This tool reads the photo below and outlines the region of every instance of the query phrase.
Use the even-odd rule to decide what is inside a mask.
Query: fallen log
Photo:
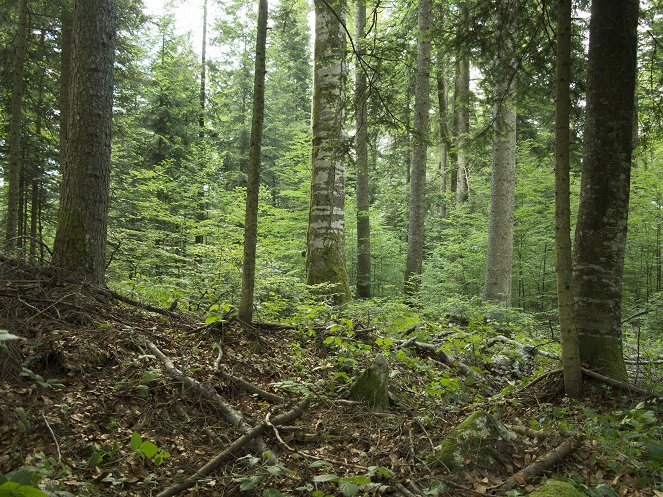
[[[249,430],[230,444],[226,449],[221,452],[196,471],[190,478],[182,482],[174,484],[160,492],[156,497],[171,497],[176,495],[191,487],[216,470],[220,468],[222,464],[237,456],[241,450],[256,438],[261,436],[266,429],[272,425],[276,426],[288,423],[298,418],[309,405],[309,400],[305,399],[297,404],[288,412],[275,416],[270,420],[257,425]]]

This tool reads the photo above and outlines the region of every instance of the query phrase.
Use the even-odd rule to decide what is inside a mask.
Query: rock
[[[499,465],[504,467],[511,463],[511,457],[514,453],[517,440],[517,436],[486,411],[478,410],[473,413],[453,429],[449,436],[438,445],[428,462],[433,466],[443,466],[450,470],[475,467],[493,470]]]
[[[378,354],[372,363],[355,381],[351,388],[350,397],[354,400],[363,402],[373,409],[379,411],[386,411],[389,407],[388,387],[389,369],[386,358],[383,354]]]
[[[572,485],[568,483],[556,480],[548,480],[544,485],[528,495],[531,497],[587,497],[586,494],[579,491]]]

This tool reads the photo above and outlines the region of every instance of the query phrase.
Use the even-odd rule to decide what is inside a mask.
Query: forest
[[[0,497],[195,496],[398,496],[663,497],[663,1],[649,0],[0,0],[0,309]]]

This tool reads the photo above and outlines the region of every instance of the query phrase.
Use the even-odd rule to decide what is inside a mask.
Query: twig
[[[57,456],[57,461],[60,462],[62,458],[61,453],[60,447],[56,437],[48,421],[43,412],[41,414],[44,421],[53,439],[56,446]]]
[[[231,443],[228,447],[200,468],[188,479],[182,482],[170,486],[159,493],[156,497],[172,497],[195,485],[199,481],[219,468],[222,464],[236,456],[240,450],[252,440],[262,435],[268,426],[265,422],[257,425]],[[305,399],[297,404],[289,411],[274,417],[271,422],[272,425],[278,425],[288,423],[299,417],[309,405],[309,400]]]
[[[637,312],[632,315],[621,321],[621,324],[624,324],[640,316],[648,314],[652,310],[647,309],[646,310],[642,310]]]

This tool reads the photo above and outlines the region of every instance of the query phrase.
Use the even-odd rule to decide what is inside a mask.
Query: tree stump
[[[383,354],[378,354],[372,363],[355,381],[350,392],[350,397],[354,400],[360,401],[377,411],[386,411],[389,407],[388,387],[389,369],[386,358]]]

